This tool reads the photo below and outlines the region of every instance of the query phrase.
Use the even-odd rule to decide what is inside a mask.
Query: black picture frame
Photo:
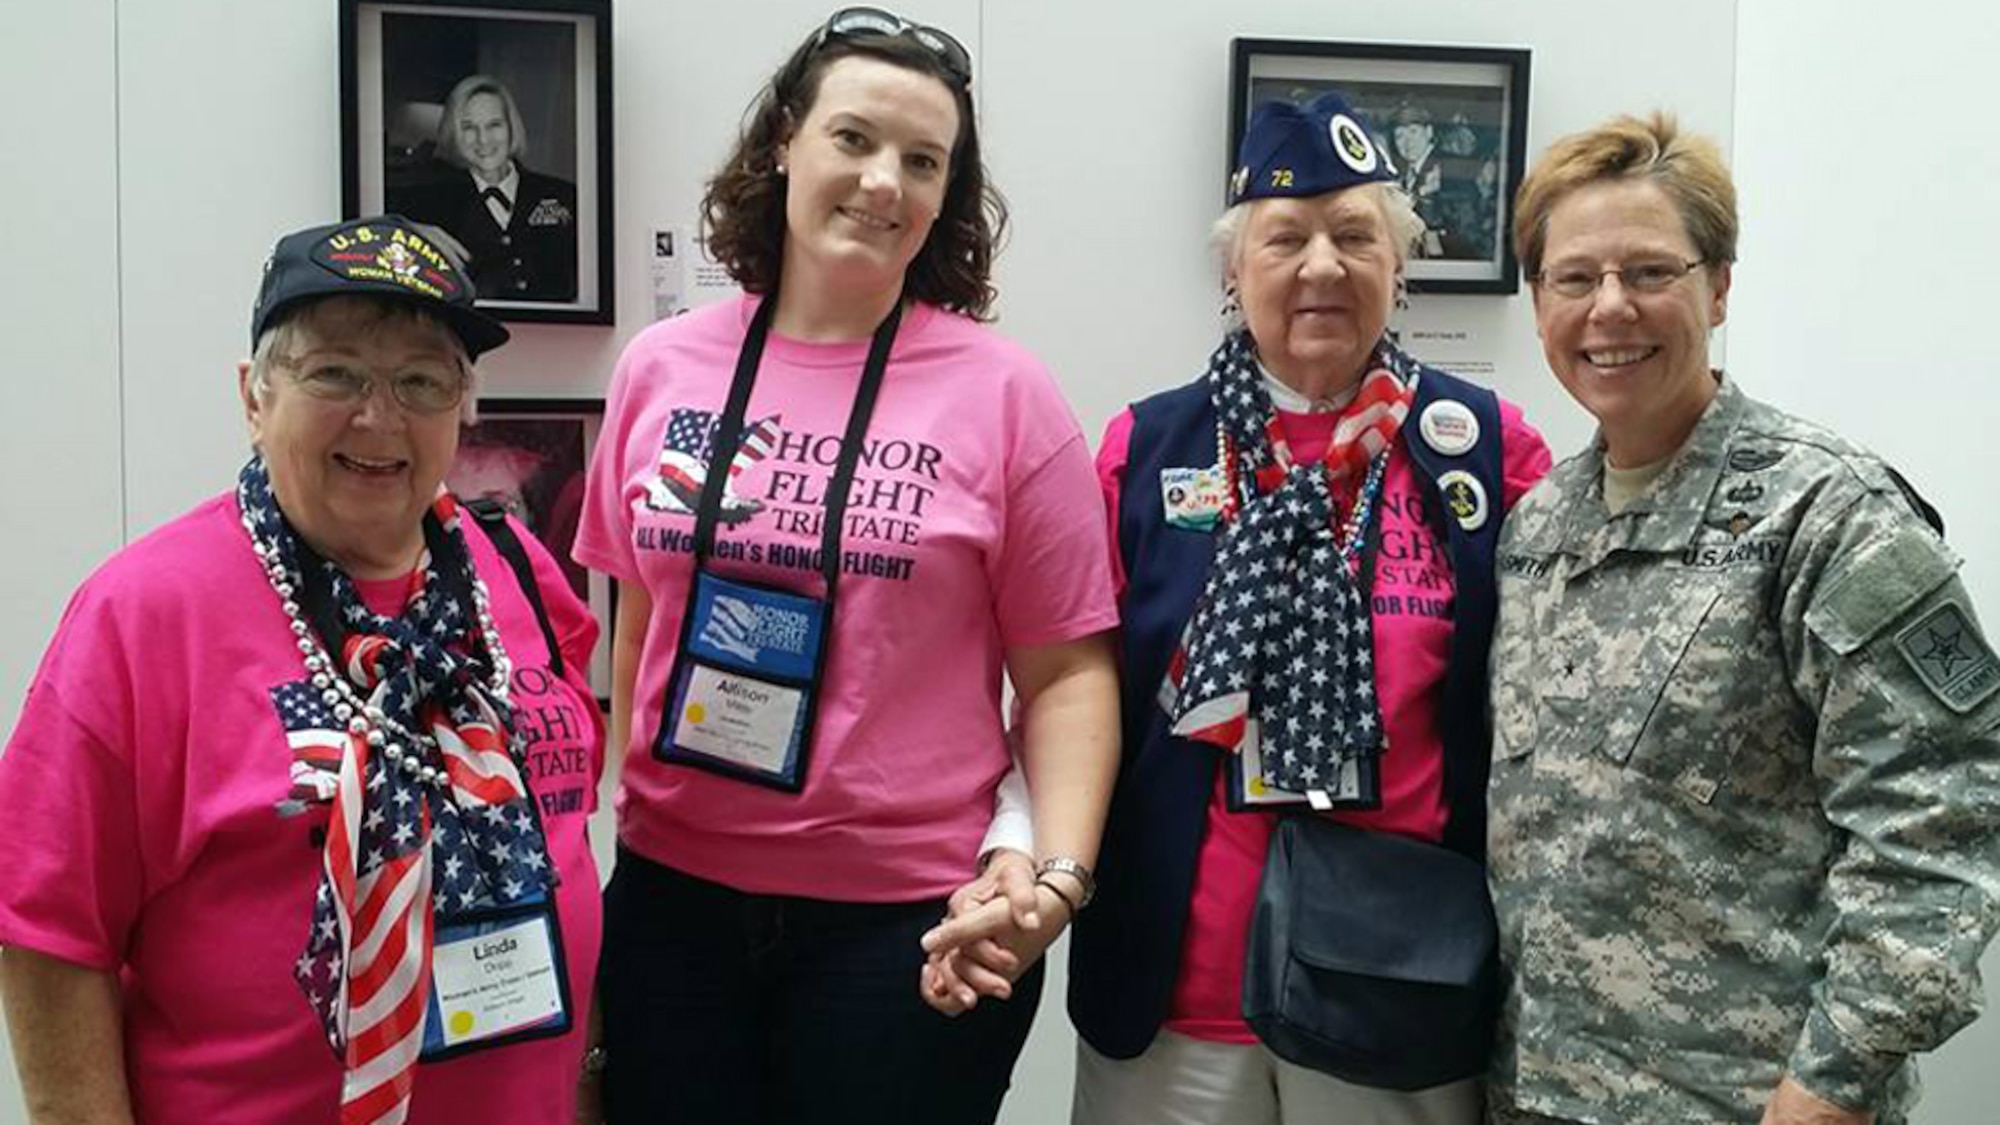
[[[391,211],[447,233],[466,254],[482,310],[508,321],[609,325],[615,323],[611,0],[428,0],[388,3],[371,0],[340,0],[340,78],[343,214],[349,218]],[[513,194],[484,199],[476,167],[511,169]],[[503,124],[505,156],[495,155],[490,121]],[[443,118],[454,106],[466,130],[445,130]],[[475,114],[490,122],[484,138],[475,130]]]
[[[475,423],[461,430],[458,455],[444,479],[448,488],[463,500],[496,499],[518,518],[557,559],[576,594],[583,598],[600,625],[601,635],[588,672],[592,690],[607,707],[610,694],[610,655],[616,607],[615,585],[607,575],[588,570],[573,560],[572,550],[583,503],[584,479],[602,429],[604,401],[598,398],[481,398]]]
[[[1375,132],[1377,145],[1390,159],[1429,230],[1407,263],[1405,274],[1412,293],[1514,294],[1521,283],[1511,237],[1513,202],[1525,166],[1531,55],[1528,48],[1241,38],[1232,39],[1230,78],[1230,125],[1224,177],[1231,172],[1253,107],[1267,100],[1306,101],[1329,89],[1338,89]]]

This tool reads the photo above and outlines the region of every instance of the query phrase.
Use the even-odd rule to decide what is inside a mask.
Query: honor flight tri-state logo
[[[635,548],[686,552],[693,548],[690,519],[697,511],[711,472],[723,472],[717,529],[726,533],[714,544],[717,557],[807,572],[819,570],[826,499],[843,445],[841,435],[787,427],[778,413],[747,422],[739,448],[726,466],[714,465],[715,438],[721,424],[717,410],[670,406],[657,458],[642,481],[642,494],[633,501]],[[841,564],[844,572],[905,580],[913,573],[924,529],[945,482],[945,450],[928,441],[872,432],[862,443],[840,528]]]

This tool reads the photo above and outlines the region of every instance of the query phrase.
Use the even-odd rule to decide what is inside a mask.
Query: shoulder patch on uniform
[[[1896,636],[1896,647],[1931,692],[1955,712],[1964,714],[2000,690],[2000,661],[1959,606],[1947,601],[1937,606]]]
[[[1806,614],[1806,625],[1835,651],[1844,655],[1868,643],[1956,573],[1956,562],[1936,539],[1911,524],[1906,532],[1886,537],[1886,541],[1867,547],[1863,556],[1853,559],[1820,591]]]

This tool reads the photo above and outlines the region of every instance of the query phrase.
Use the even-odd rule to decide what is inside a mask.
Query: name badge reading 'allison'
[[[794,791],[801,786],[825,647],[826,603],[816,598],[724,579],[697,570],[680,657],[676,665],[655,756]]]
[[[432,989],[422,1055],[426,1062],[533,1038],[562,1034],[570,1028],[568,986],[558,929],[550,906],[542,904],[488,919],[439,926],[433,952]]]

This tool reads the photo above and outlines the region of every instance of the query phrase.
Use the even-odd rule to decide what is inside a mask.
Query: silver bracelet
[[[1038,863],[1035,872],[1037,882],[1041,884],[1044,876],[1054,873],[1066,874],[1076,879],[1081,887],[1081,900],[1072,904],[1076,911],[1090,905],[1096,894],[1096,880],[1089,868],[1071,857],[1058,855],[1045,858]],[[1069,902],[1069,896],[1063,895],[1064,900]]]

